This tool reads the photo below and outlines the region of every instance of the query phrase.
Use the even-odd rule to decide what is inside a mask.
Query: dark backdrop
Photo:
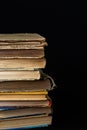
[[[0,33],[34,33],[32,32],[38,33],[45,37],[48,43],[48,45],[45,49],[45,55],[47,60],[47,64],[45,69],[44,71],[51,76],[54,80],[57,86],[57,88],[51,92],[49,94],[53,101],[53,122],[51,127],[57,129],[65,129],[65,128],[69,129],[83,126],[86,124],[84,118],[83,118],[85,113],[86,107],[83,102],[86,102],[86,88],[83,86],[86,86],[86,76],[85,75],[87,71],[86,64],[86,48],[81,45],[83,44],[80,44],[80,30],[79,17],[77,16],[65,15],[64,10],[63,11],[58,9],[57,7],[53,8],[54,7],[49,7],[44,4],[44,7],[40,6],[39,8],[35,7],[35,2],[33,8],[30,7],[32,6],[28,3],[20,2],[10,3],[12,4],[7,5],[7,3],[3,3],[3,8],[1,4],[0,6],[2,7],[0,13]],[[81,117],[83,120],[83,122],[81,122]],[[83,106],[83,109],[81,109],[81,106]],[[47,128],[42,128],[45,129],[49,129]]]

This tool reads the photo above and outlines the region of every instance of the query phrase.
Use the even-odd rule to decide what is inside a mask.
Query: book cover
[[[43,42],[40,44],[37,43],[39,42],[15,42],[13,43],[9,42],[11,43],[7,42],[9,43],[5,42],[0,42],[0,51],[2,49],[6,49],[4,50],[9,49],[44,49],[44,47],[48,45],[47,42]]]
[[[4,59],[8,59],[6,58],[10,59],[19,58],[17,59],[21,58],[19,59],[24,58],[41,58],[45,56],[44,51],[44,49],[1,49],[0,52],[0,58]]]
[[[36,71],[32,70],[25,70],[27,71],[23,70],[19,71],[15,70],[17,71],[9,70],[10,71],[7,70],[3,71],[5,70],[0,70],[0,81],[7,81],[20,80],[34,80],[38,79],[39,80],[40,79],[40,75],[41,75],[39,70],[34,70]]]
[[[25,59],[27,58],[19,59],[10,59],[6,58],[8,59],[0,59],[0,70],[33,70],[45,68],[46,64],[46,59],[44,58],[31,58]]]
[[[52,113],[51,108],[49,107],[32,107],[34,108],[30,107],[30,109],[28,106],[27,108],[23,108],[13,109],[6,110],[2,111],[4,110],[0,111],[0,119],[13,118],[17,118],[27,116],[31,116],[29,117],[40,115],[40,116],[43,115],[48,115]]]
[[[45,91],[45,90],[49,91],[51,89],[52,85],[51,81],[47,78],[45,78],[38,80],[34,80],[33,82],[28,80],[26,81],[27,80],[16,81],[18,80],[14,81],[6,81],[0,82],[0,92],[20,92],[20,89],[22,93],[23,92],[31,91],[29,92],[34,91]]]
[[[30,126],[31,127],[32,125],[32,127],[41,125],[46,124],[51,125],[52,121],[52,116],[40,116],[32,117],[26,116],[28,117],[22,117],[20,118],[21,117],[17,118],[8,119],[0,120],[0,128],[3,129],[19,128],[29,127]]]
[[[17,42],[25,42],[23,41],[28,42],[41,42],[39,44],[47,39],[44,39],[46,38],[40,35],[41,34],[33,33],[17,33],[19,34],[15,33],[17,34],[0,34],[0,42],[8,42],[9,43],[14,42],[12,43]]]
[[[26,107],[24,108],[29,107],[51,107],[52,103],[52,100],[51,99],[47,97],[47,100],[34,100],[30,101],[32,100],[25,101],[21,100],[21,101],[16,100],[18,101],[14,100],[16,101],[11,101],[3,100],[5,101],[0,101],[0,110],[6,110],[13,109],[22,108]]]
[[[0,94],[0,101],[23,101],[36,100],[47,100],[47,94],[38,94],[40,95],[36,94],[9,94],[11,95],[7,94]]]

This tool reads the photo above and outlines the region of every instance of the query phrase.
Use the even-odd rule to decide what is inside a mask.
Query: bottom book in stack
[[[51,125],[52,121],[52,100],[49,98],[48,93],[49,89],[50,91],[51,86],[51,82],[48,77],[44,79],[42,79],[35,81],[22,81],[22,84],[21,81],[11,81],[1,82],[0,85],[0,129],[19,129],[32,128],[41,127],[45,127],[49,125]],[[30,88],[28,87],[31,86]]]

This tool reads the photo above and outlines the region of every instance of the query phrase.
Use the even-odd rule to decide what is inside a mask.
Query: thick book
[[[9,129],[14,128],[18,128],[22,127],[20,128],[25,127],[31,127],[38,126],[41,125],[39,126],[44,125],[48,125],[46,124],[51,125],[52,123],[52,116],[43,116],[39,117],[41,116],[31,117],[27,116],[27,117],[16,118],[8,119],[0,120],[0,129]]]
[[[46,64],[46,59],[44,58],[37,58],[39,59],[33,58],[35,59],[30,58],[28,59],[25,58],[21,59],[0,59],[0,70],[33,70],[45,68]]]
[[[21,89],[21,92],[32,91],[43,91],[47,90],[48,92],[51,88],[51,82],[47,77],[46,79],[34,80],[33,82],[28,80],[29,81],[22,81],[24,80],[20,81],[6,81],[0,82],[0,92],[20,92]]]
[[[52,103],[52,100],[50,98],[46,100],[34,100],[30,101],[32,100],[25,101],[21,100],[23,101],[15,101],[17,100],[11,101],[6,100],[4,101],[0,101],[0,110],[6,110],[13,109],[22,108],[26,107],[24,108],[29,107],[33,107],[31,108],[36,107],[51,107]]]
[[[0,119],[11,118],[15,118],[13,117],[17,118],[25,116],[31,116],[29,117],[40,115],[40,116],[43,115],[48,115],[52,113],[51,108],[49,107],[32,107],[34,108],[30,107],[32,108],[21,108],[17,109],[9,110],[0,111]]]
[[[6,81],[19,80],[39,80],[41,75],[39,70],[17,70],[19,71],[15,70],[8,70],[10,71],[6,70],[0,70],[0,81]]]
[[[21,58],[19,59],[24,58],[41,58],[45,56],[44,49],[1,49],[0,52],[0,59],[5,59],[6,58],[10,59],[13,58],[11,59],[17,58]]]

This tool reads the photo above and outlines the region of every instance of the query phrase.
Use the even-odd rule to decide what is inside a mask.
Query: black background
[[[72,16],[74,15],[68,13],[68,16],[65,12],[65,10],[59,9],[59,5],[58,7],[50,7],[50,4],[40,3],[40,6],[37,7],[35,2],[31,4],[34,6],[32,8],[30,2],[24,2],[20,1],[22,2],[12,2],[8,4],[7,2],[0,4],[0,33],[34,33],[32,32],[38,33],[45,37],[48,43],[48,45],[45,49],[45,55],[47,60],[47,64],[45,69],[44,72],[45,72],[51,76],[54,80],[57,86],[57,88],[51,92],[49,94],[53,101],[53,119],[52,126],[51,126],[47,128],[43,128],[44,130],[49,128],[60,129],[74,129],[78,127],[82,128],[86,126],[86,121],[84,117],[86,117],[86,86],[87,74],[86,76],[87,69],[86,58],[87,60],[86,53],[86,46],[82,46],[84,45],[82,44],[87,42],[84,40],[85,34],[83,38],[81,34],[80,33],[80,20],[79,16]]]

